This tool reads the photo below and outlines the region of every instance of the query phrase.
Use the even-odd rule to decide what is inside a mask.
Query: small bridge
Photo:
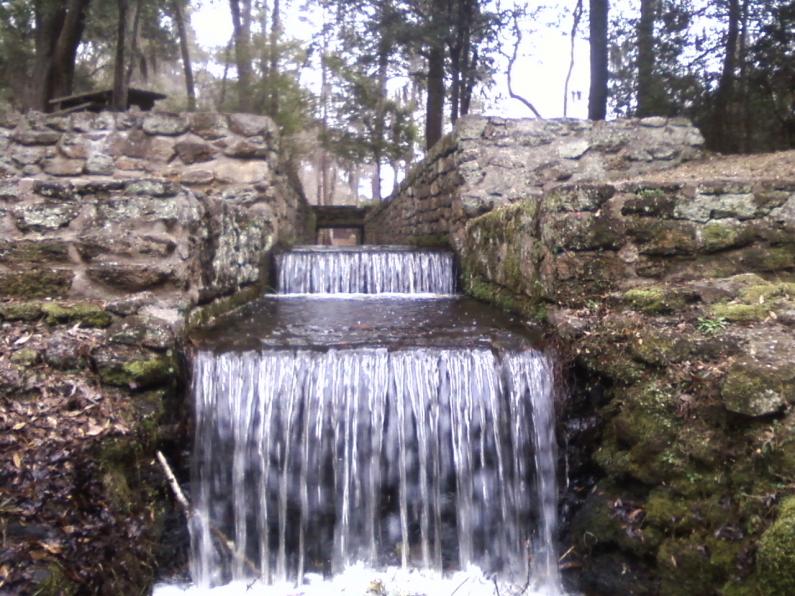
[[[365,217],[369,210],[369,207],[344,206],[315,205],[311,207],[315,217],[315,225],[316,235],[320,230],[329,229],[344,229],[355,231],[358,239],[359,243],[363,244],[365,240],[364,235],[364,223]]]

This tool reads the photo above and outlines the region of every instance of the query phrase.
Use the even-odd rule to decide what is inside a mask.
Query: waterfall
[[[436,250],[408,250],[403,247],[359,247],[343,248],[305,247],[278,254],[276,258],[279,292],[285,294],[341,294],[360,293],[365,294],[410,293],[452,294],[455,290],[455,278],[452,253]]]
[[[223,327],[227,335],[198,350],[193,361],[195,431],[191,494],[195,513],[191,519],[191,574],[197,591],[219,586],[238,594],[257,584],[289,586],[283,594],[368,593],[374,572],[393,570],[383,584],[399,583],[401,593],[478,595],[493,594],[499,581],[504,594],[561,595],[556,546],[557,520],[556,448],[552,364],[492,312],[486,316],[471,300],[451,295],[456,287],[451,253],[395,247],[303,248],[279,254],[277,262],[280,293]],[[399,573],[432,575],[437,583],[416,585],[416,576],[397,580]],[[227,336],[248,338],[240,348]],[[411,300],[411,295],[424,294],[425,300]]]
[[[302,582],[305,572],[336,573],[360,560],[374,567],[392,564],[441,570],[476,565],[522,584],[531,558],[533,580],[542,585],[557,585],[557,559],[554,546],[556,496],[554,455],[551,377],[547,358],[534,351],[496,356],[491,350],[417,349],[392,351],[376,348],[344,350],[271,350],[216,354],[204,350],[196,357],[194,379],[196,426],[195,480],[199,488],[195,504],[198,522],[193,529],[193,576],[198,585],[209,586],[260,576],[268,582]],[[232,555],[215,545],[212,528],[225,529],[238,550]]]

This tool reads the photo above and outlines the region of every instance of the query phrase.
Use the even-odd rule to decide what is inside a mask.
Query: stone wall
[[[582,475],[574,474],[572,494],[585,496],[571,523],[564,548],[575,547],[585,592],[651,594],[783,594],[795,590],[795,536],[781,529],[793,527],[792,507],[785,504],[795,482],[795,189],[795,151],[767,166],[759,176],[737,175],[733,164],[714,160],[703,174],[680,175],[676,170],[621,182],[566,185],[470,220],[463,229],[460,257],[467,292],[529,316],[545,316],[567,345],[578,381],[568,406],[574,418],[563,424],[572,462],[579,460]]]
[[[4,506],[0,507],[0,590],[23,594],[141,593],[152,583],[159,565],[180,563],[179,547],[161,543],[165,527],[182,514],[170,508],[170,495],[154,456],[157,449],[165,450],[177,470],[186,464],[179,460],[190,437],[185,403],[184,335],[181,331],[190,312],[205,314],[258,292],[264,283],[267,252],[276,244],[307,240],[311,218],[300,189],[291,183],[281,160],[275,126],[268,118],[247,115],[138,113],[0,116],[0,454]]]
[[[622,178],[640,173],[666,169],[701,156],[702,136],[686,119],[652,118],[603,122],[568,120],[505,119],[470,116],[459,120],[455,130],[436,145],[424,161],[410,171],[396,195],[373,211],[368,220],[366,236],[371,243],[417,244],[451,244],[458,250],[462,245],[462,232],[467,221],[499,206],[542,195],[544,191],[561,184]]]
[[[238,114],[105,113],[80,113],[59,117],[37,114],[0,116],[0,169],[5,176],[0,185],[0,297],[71,297],[113,299],[147,291],[172,307],[183,310],[260,281],[264,255],[277,243],[289,243],[307,238],[308,211],[299,187],[291,183],[281,161],[274,123],[266,117]]]

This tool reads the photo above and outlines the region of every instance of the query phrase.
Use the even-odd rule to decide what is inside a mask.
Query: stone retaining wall
[[[568,185],[469,220],[462,231],[460,249],[463,286],[471,294],[529,316],[544,316],[568,344],[579,385],[567,407],[577,413],[563,425],[573,478],[568,495],[584,501],[574,514],[563,550],[573,547],[585,592],[651,594],[784,594],[795,589],[792,489],[795,480],[795,179],[792,170],[748,178],[679,179],[674,172],[648,180]]]
[[[425,160],[411,170],[395,196],[372,212],[367,221],[366,232],[367,242],[402,244],[451,244],[458,250],[462,245],[462,232],[467,221],[499,206],[542,195],[544,191],[564,183],[611,180],[669,168],[702,155],[703,136],[686,119],[652,118],[603,122],[571,120],[506,119],[470,116],[460,120],[453,132],[442,139],[431,151]]]
[[[260,281],[264,255],[276,244],[306,239],[309,221],[307,204],[299,188],[291,184],[279,155],[278,140],[273,122],[266,117],[238,114],[105,113],[56,117],[39,114],[0,116],[0,169],[5,175],[0,184],[0,297],[63,297],[113,299],[148,291],[175,309],[185,309]]]

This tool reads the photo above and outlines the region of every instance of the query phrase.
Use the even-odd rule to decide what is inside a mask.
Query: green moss
[[[463,281],[464,291],[469,295],[477,299],[497,306],[507,311],[516,313],[540,321],[546,320],[547,314],[545,304],[539,300],[535,300],[529,297],[516,294],[503,287],[472,276],[466,276]]]
[[[598,448],[594,455],[594,460],[598,466],[604,470],[609,477],[614,478],[620,478],[626,476],[631,475],[632,465],[628,451],[620,450],[614,441],[607,440]]]
[[[432,234],[430,235],[424,235],[412,236],[409,241],[409,244],[417,247],[434,248],[448,248],[450,245],[448,236],[445,234]]]
[[[757,568],[760,585],[764,594],[771,595],[795,594],[795,497],[789,497],[781,504],[777,519],[764,533],[759,542],[759,548],[757,556]]]
[[[100,377],[103,382],[110,385],[142,389],[167,383],[176,377],[176,364],[170,354],[164,355],[153,355],[147,359],[137,359],[114,365],[104,367],[99,370]]]
[[[646,503],[646,513],[645,522],[665,530],[683,530],[692,529],[694,522],[692,515],[692,504],[688,501],[680,498],[676,498],[663,489],[652,491]]]
[[[721,540],[708,536],[694,534],[688,537],[667,539],[660,547],[657,554],[657,562],[661,577],[661,593],[699,596],[714,593],[717,586],[723,585],[733,571],[737,557],[740,553],[742,545]]]
[[[40,241],[30,241],[0,242],[0,262],[10,263],[10,265],[22,263],[34,263],[45,264],[49,262],[68,262],[68,244],[59,240],[42,240]]]
[[[679,310],[685,306],[686,302],[684,297],[676,293],[657,286],[650,286],[630,289],[623,294],[623,299],[633,308],[647,314],[666,314]]]
[[[33,349],[22,349],[11,354],[10,361],[21,366],[31,366],[35,364],[40,360],[40,356],[39,352]]]
[[[792,300],[795,299],[795,283],[791,282],[780,282],[776,283],[758,284],[744,288],[741,294],[742,300],[747,303],[752,304],[759,304],[768,303],[778,299]]]
[[[763,320],[769,316],[770,308],[763,304],[757,304],[753,305],[733,303],[719,303],[711,306],[710,309],[711,316],[716,319],[723,319],[733,322],[750,322]]]
[[[702,238],[704,249],[708,252],[715,252],[747,244],[753,238],[739,226],[713,221],[703,226],[702,231]]]
[[[188,316],[187,330],[195,330],[212,324],[215,319],[232,311],[258,298],[262,293],[262,288],[256,286],[252,286],[244,289],[231,296],[219,299],[209,304],[193,309]]]
[[[632,345],[631,349],[634,356],[641,361],[654,366],[666,366],[672,363],[682,361],[691,353],[693,347],[684,337],[671,335],[654,329],[642,330],[640,336]]]
[[[51,303],[43,303],[40,308],[46,317],[46,322],[51,325],[80,323],[81,326],[86,327],[106,328],[112,323],[112,317],[100,306],[88,303],[67,304]]]
[[[784,397],[794,390],[786,378],[779,378],[778,371],[771,368],[759,367],[751,362],[739,362],[734,364],[725,377],[721,386],[721,396],[725,406],[729,411],[754,417],[767,415],[775,413],[783,409],[788,401]]]
[[[66,270],[38,269],[32,269],[27,271],[0,273],[0,296],[17,297],[25,299],[51,297],[61,297],[67,294],[71,286],[74,274],[70,271]]]
[[[39,319],[42,315],[41,303],[37,302],[23,302],[19,303],[14,303],[0,304],[0,318],[11,321],[33,321]]]

